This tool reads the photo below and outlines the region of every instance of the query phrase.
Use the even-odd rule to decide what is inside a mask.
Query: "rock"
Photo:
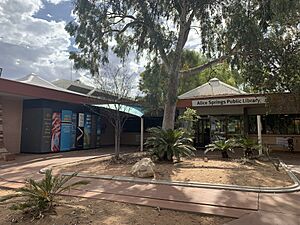
[[[154,169],[155,165],[150,158],[144,158],[134,164],[130,171],[132,175],[136,177],[143,178],[154,177]]]

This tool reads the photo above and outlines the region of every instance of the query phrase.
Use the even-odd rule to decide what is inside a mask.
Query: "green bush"
[[[181,157],[194,155],[193,151],[197,150],[192,146],[193,141],[182,129],[178,129],[170,130],[172,129],[165,130],[158,128],[151,128],[147,130],[150,132],[151,136],[146,140],[145,144],[149,149],[153,156],[155,156],[161,161],[173,161],[173,155],[179,162]]]
[[[2,202],[14,198],[20,198],[19,203],[15,204],[10,208],[17,210],[27,211],[31,213],[35,219],[36,218],[40,217],[46,212],[48,212],[54,209],[54,203],[58,195],[72,188],[90,183],[86,181],[78,181],[74,183],[70,184],[65,184],[78,174],[76,173],[69,176],[52,175],[52,170],[46,170],[45,176],[42,180],[38,181],[32,179],[28,179],[25,186],[21,188],[17,189],[15,194],[5,196],[0,198],[0,202]]]
[[[206,148],[205,152],[203,153],[205,154],[210,151],[220,151],[222,155],[222,158],[229,158],[228,153],[228,151],[233,152],[234,152],[235,143],[234,139],[229,139],[227,140],[220,140],[214,141],[214,142],[210,144],[205,146]]]
[[[197,115],[197,111],[193,109],[187,107],[183,114],[178,117],[178,122],[182,124],[181,125],[192,137],[195,133],[194,126],[194,123],[198,121],[200,117]]]
[[[254,156],[256,151],[258,151],[260,147],[258,143],[254,140],[249,138],[243,137],[238,139],[237,139],[235,144],[237,148],[238,147],[242,148],[244,152],[244,157],[246,158],[250,158]]]

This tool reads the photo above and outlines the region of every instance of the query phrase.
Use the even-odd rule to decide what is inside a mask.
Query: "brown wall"
[[[192,107],[197,110],[197,114],[200,115],[237,115],[243,115],[244,111],[244,107],[242,106],[217,106],[213,107]]]
[[[121,135],[121,145],[136,145],[136,146],[140,145],[140,133],[138,132],[139,133],[131,132],[123,132]],[[149,135],[149,133],[148,132],[144,132],[144,144],[146,139]]]
[[[8,151],[8,152],[15,153],[20,153],[21,131],[22,119],[23,101],[21,98],[13,97],[2,96],[0,99],[3,109],[3,124],[4,142],[5,146]]]
[[[271,145],[272,150],[287,150],[287,147],[286,147],[279,145],[276,144],[276,138],[279,137],[287,138],[289,137],[293,137],[294,141],[294,150],[296,151],[300,151],[300,135],[264,135],[263,133],[262,138],[263,145],[264,144]],[[249,135],[251,138],[256,139],[257,139],[257,136],[255,135]]]
[[[103,119],[102,121],[101,119],[101,123],[104,123],[105,127],[106,127],[104,133],[101,134],[101,138],[100,141],[101,145],[114,145],[114,128],[111,124],[107,119]]]

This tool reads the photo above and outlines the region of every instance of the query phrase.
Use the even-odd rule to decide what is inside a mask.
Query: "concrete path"
[[[154,184],[147,184],[119,181],[92,179],[88,179],[90,184],[67,193],[67,195],[90,198],[109,200],[163,208],[193,212],[233,217],[234,218],[239,218],[225,225],[235,225],[239,224],[248,225],[254,224],[271,225],[281,224],[296,225],[300,225],[300,193],[278,194],[261,194],[250,192],[231,191],[200,188],[184,187]],[[0,187],[16,188],[22,186],[25,178],[29,176],[37,179],[43,176],[37,172],[42,168],[64,163],[74,162],[80,160],[85,160],[93,158],[106,156],[109,152],[91,151],[63,153],[58,157],[55,155],[46,155],[33,157],[27,156],[26,160],[16,159],[20,161],[3,164],[0,167]]]
[[[279,152],[273,153],[273,154],[281,159],[286,163],[288,167],[294,174],[300,178],[300,151],[296,152]]]
[[[257,212],[240,217],[242,218],[237,219],[223,225],[299,225],[300,223],[300,217],[294,216],[296,215],[292,215],[277,213]]]

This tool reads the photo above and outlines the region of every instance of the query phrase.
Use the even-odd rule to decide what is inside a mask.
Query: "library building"
[[[287,150],[288,144],[291,140],[295,150],[300,150],[300,98],[299,94],[286,93],[266,94],[261,94],[247,93],[225,83],[214,77],[208,82],[179,96],[177,107],[181,115],[187,107],[195,109],[200,117],[196,125],[195,140],[195,145],[201,148],[215,140],[228,138],[241,135],[256,138],[262,143],[268,145],[274,150]]]

